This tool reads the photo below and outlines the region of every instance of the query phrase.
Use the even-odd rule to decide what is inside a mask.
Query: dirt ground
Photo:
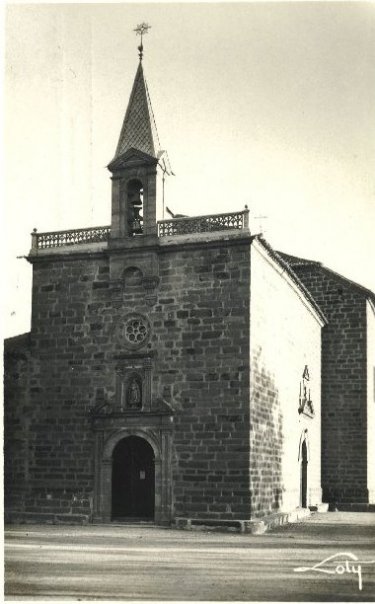
[[[375,513],[331,513],[315,514],[305,521],[279,528],[267,534],[258,536],[202,531],[185,531],[148,525],[92,525],[76,527],[70,526],[13,525],[5,528],[5,592],[7,600],[144,600],[279,601],[375,601]]]

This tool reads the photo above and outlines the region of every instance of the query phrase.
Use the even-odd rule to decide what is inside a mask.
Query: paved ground
[[[230,533],[192,532],[141,526],[121,526],[117,525],[73,527],[43,526],[8,526],[5,531],[6,582],[5,587],[6,599],[49,600],[84,600],[95,599],[118,600],[217,600],[308,601],[375,601],[375,513],[338,513],[316,514],[304,522],[284,527],[263,536],[250,536]],[[294,572],[296,567],[311,567],[329,557],[337,555],[314,571]],[[359,590],[358,563],[362,570],[363,590]]]

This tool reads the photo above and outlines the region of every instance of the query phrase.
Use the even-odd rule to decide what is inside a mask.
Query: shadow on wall
[[[262,350],[260,346],[252,352],[250,374],[251,393],[250,410],[250,477],[251,499],[251,514],[253,518],[276,512],[282,508],[284,487],[282,477],[283,425],[283,415],[280,407],[279,392],[271,373],[265,367],[262,360]]]
[[[32,411],[29,399],[29,347],[30,343],[29,334],[24,334],[4,341],[4,440],[3,444],[4,456],[4,501],[5,515],[7,519],[7,512],[15,511],[23,511],[28,490],[28,470],[29,464],[28,427]]]

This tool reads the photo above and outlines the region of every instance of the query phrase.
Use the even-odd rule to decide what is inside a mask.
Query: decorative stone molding
[[[152,363],[151,358],[146,357],[142,359],[128,359],[126,366],[117,369],[116,388],[116,393],[117,409],[122,413],[146,412],[151,410],[151,387]],[[138,384],[140,400],[136,401],[131,399],[131,389],[133,398],[136,398],[135,390],[131,385],[135,383]]]
[[[306,364],[302,376],[302,381],[300,382],[299,393],[299,402],[298,413],[306,416],[312,419],[315,415],[315,412],[312,400],[311,401],[310,389],[308,386],[308,382],[310,381],[310,377],[308,367]]]
[[[168,418],[152,418],[145,415],[142,422],[136,417],[128,422],[126,428],[122,423],[120,418],[104,418],[95,430],[95,479],[93,509],[93,520],[99,522],[110,522],[112,507],[112,457],[115,446],[124,438],[131,436],[138,436],[148,442],[153,449],[155,462],[155,524],[169,525],[173,517],[172,500],[172,425]]]
[[[149,306],[153,306],[157,301],[157,295],[155,291],[159,284],[160,280],[158,276],[149,275],[144,277],[142,281],[143,286],[146,292],[145,297],[146,302]]]

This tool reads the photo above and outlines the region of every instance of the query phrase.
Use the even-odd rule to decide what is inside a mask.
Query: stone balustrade
[[[37,233],[35,228],[32,234],[32,251],[42,250],[43,249],[77,245],[92,243],[103,242],[108,241],[110,233],[110,226],[103,226],[101,227],[96,227],[80,229],[74,229],[63,231]]]
[[[158,222],[158,231],[159,237],[212,232],[233,229],[242,229],[248,227],[248,216],[249,210],[245,207],[244,211],[210,215],[176,218],[164,220]]]
[[[166,237],[197,233],[203,233],[235,229],[238,230],[248,228],[248,217],[249,211],[245,205],[245,210],[237,212],[200,216],[177,218],[158,221],[158,231],[159,237]],[[111,228],[110,226],[97,227],[51,232],[38,233],[35,228],[32,234],[32,252],[36,253],[39,250],[69,246],[105,242],[109,240]]]

